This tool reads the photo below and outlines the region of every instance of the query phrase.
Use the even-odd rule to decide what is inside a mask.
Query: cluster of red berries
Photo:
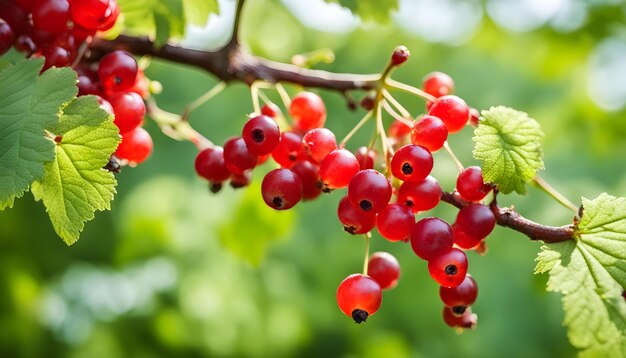
[[[99,63],[90,63],[81,58],[81,51],[85,52],[93,37],[99,31],[106,31],[114,26],[119,14],[119,8],[116,0],[0,0],[0,56],[13,46],[28,57],[45,57],[44,70],[53,67],[67,67],[73,64],[78,76],[79,95],[96,95],[103,109],[115,116],[115,123],[118,127],[122,136],[122,141],[114,155],[118,158],[133,165],[143,162],[152,151],[152,138],[141,126],[146,110],[143,100],[148,96],[148,83],[136,61],[130,54],[122,51],[115,51],[102,57]]]

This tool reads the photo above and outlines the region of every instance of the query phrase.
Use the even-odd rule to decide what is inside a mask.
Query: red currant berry
[[[106,17],[107,10],[109,10],[109,2],[114,0],[80,0],[78,1],[73,1],[70,5],[71,17],[74,22],[87,29],[96,30],[100,28],[102,24],[102,22]]]
[[[38,29],[54,34],[60,34],[67,31],[67,24],[70,19],[69,4],[67,0],[35,0],[32,15],[33,26]]]
[[[391,254],[387,252],[375,252],[370,257],[368,263],[368,275],[377,282],[378,282],[382,290],[395,288],[400,277],[400,266],[398,260]]]
[[[106,11],[104,19],[102,19],[101,24],[98,29],[98,30],[103,32],[108,30],[112,28],[115,24],[118,17],[120,13],[120,9],[116,0],[110,0],[108,10]]]
[[[290,131],[282,132],[279,143],[271,153],[274,160],[284,168],[291,168],[300,160],[304,160],[305,155],[300,135]]]
[[[267,116],[263,115],[259,115],[248,120],[245,124],[242,130],[242,137],[248,149],[252,154],[259,155],[263,155],[271,153],[279,143],[280,139],[280,129],[274,120]]]
[[[241,137],[234,137],[224,142],[224,162],[229,171],[234,174],[242,174],[247,170],[254,168],[258,162],[258,157],[249,151],[244,141]]]
[[[454,89],[454,82],[452,78],[448,75],[444,73],[440,72],[432,72],[425,77],[423,83],[423,90],[427,93],[435,97],[439,97],[451,94]]]
[[[316,93],[306,92],[301,92],[294,97],[290,105],[289,112],[294,120],[294,127],[300,132],[305,132],[315,128],[323,127],[326,120],[326,108],[321,98]]]
[[[433,161],[432,154],[425,148],[421,146],[412,144],[407,144],[399,149],[393,156],[391,160],[391,170],[393,175],[397,178],[404,181],[411,181],[418,182],[424,180],[430,173],[433,167]]]
[[[26,35],[21,35],[16,38],[14,46],[16,50],[25,54],[28,58],[39,50],[32,38]]]
[[[458,176],[456,187],[462,198],[468,201],[480,201],[492,190],[492,186],[484,183],[481,167],[473,166],[464,169]]]
[[[319,167],[311,162],[306,160],[299,162],[291,168],[300,178],[302,182],[303,186],[303,200],[310,200],[315,198],[321,194],[321,189],[319,183]]]
[[[455,287],[461,284],[466,276],[468,264],[466,255],[463,251],[456,248],[451,248],[446,252],[435,257],[428,261],[428,269],[431,277],[442,286],[449,288]]]
[[[410,208],[403,204],[394,203],[388,205],[379,212],[376,219],[376,225],[382,237],[392,242],[401,241],[407,241],[412,228],[415,223],[415,218],[413,213]]]
[[[359,164],[356,158],[352,153],[345,149],[336,149],[328,154],[322,161],[320,165],[320,177],[322,184],[322,190],[327,191],[347,187],[352,178],[359,170]]]
[[[474,127],[477,127],[480,119],[480,114],[478,110],[474,108],[470,108],[470,117],[468,123],[469,124]]]
[[[429,109],[429,114],[440,118],[445,124],[449,133],[455,133],[461,130],[466,124],[469,118],[469,108],[463,99],[452,95],[448,95],[439,98]]]
[[[114,111],[112,105],[106,100],[101,97],[96,95],[96,98],[101,109],[102,109],[110,115],[114,115]]]
[[[373,169],[376,156],[376,152],[373,150],[371,150],[364,146],[360,146],[356,151],[355,155],[359,164],[360,170]]]
[[[474,237],[469,236],[464,232],[455,224],[452,225],[453,230],[454,240],[454,244],[463,249],[467,250],[472,249],[478,246],[482,242],[484,238]]]
[[[404,46],[397,46],[394,50],[391,59],[392,64],[396,66],[400,65],[407,61],[410,56],[410,51]]]
[[[496,219],[494,214],[489,207],[479,204],[471,204],[460,209],[457,215],[455,224],[460,231],[464,232],[467,236],[481,240],[488,236],[493,230],[496,223]]]
[[[140,127],[138,127],[131,131],[123,134],[121,143],[119,145],[115,153],[116,156],[121,159],[126,160],[133,166],[141,163],[149,157],[153,148],[152,138],[146,130]]]
[[[45,58],[45,63],[43,69],[44,70],[48,69],[52,67],[57,67],[57,68],[69,66],[71,62],[71,55],[69,51],[61,47],[54,46],[44,49],[42,54]]]
[[[0,18],[0,55],[5,53],[12,47],[14,40],[14,32],[10,26],[7,22]]]
[[[306,132],[302,139],[302,143],[305,151],[315,162],[320,163],[326,155],[337,148],[336,138],[333,132],[326,128],[316,128]]]
[[[133,92],[119,92],[108,98],[113,108],[115,115],[114,123],[118,126],[121,134],[132,130],[138,127],[142,123],[146,110],[146,108],[142,98],[137,94]]]
[[[424,260],[429,261],[449,251],[453,245],[453,234],[452,229],[449,224],[439,218],[429,217],[421,220],[414,224],[411,230],[410,237],[412,248],[416,255]]]
[[[231,177],[230,181],[230,185],[233,189],[237,189],[241,188],[246,187],[251,183],[252,179],[252,170],[248,170],[241,174],[233,174]]]
[[[394,120],[394,121],[391,125],[388,130],[388,136],[392,138],[399,139],[403,137],[411,132],[411,127],[408,125],[403,121],[398,120]]]
[[[347,196],[344,196],[339,203],[337,211],[338,217],[343,226],[345,231],[353,235],[360,234],[364,234],[372,230],[375,225],[376,219],[375,215],[365,212],[356,207],[352,204]]]
[[[444,123],[437,117],[426,115],[413,125],[411,132],[411,139],[413,144],[420,145],[428,149],[429,151],[434,152],[442,148],[448,136],[448,131]]]
[[[28,19],[28,15],[23,8],[22,8],[15,3],[16,2],[3,0],[4,1],[0,1],[0,18],[4,20],[7,24],[8,23],[12,30],[15,35],[22,34],[30,27]]]
[[[390,182],[384,175],[373,169],[368,169],[357,172],[352,178],[348,186],[348,196],[353,204],[362,210],[367,212],[376,213],[382,210],[388,203],[392,194],[392,188]]]
[[[82,68],[78,68],[76,71],[78,75],[78,84],[77,82],[79,96],[92,94],[95,95],[100,95],[101,91],[98,80],[96,74],[88,69]]]
[[[444,322],[450,327],[458,327],[466,329],[474,329],[477,324],[477,315],[472,313],[470,309],[467,309],[459,316],[454,313],[452,308],[446,306],[443,310],[443,314]]]
[[[100,61],[98,69],[98,76],[105,89],[116,92],[126,90],[133,86],[135,82],[138,70],[137,62],[130,54],[124,51],[118,50],[105,55]]]
[[[360,274],[352,274],[342,281],[339,286],[336,294],[337,302],[341,311],[349,317],[352,317],[356,323],[360,323],[365,322],[367,318],[377,312],[382,302],[382,290],[379,284],[371,277]]]
[[[445,305],[450,307],[463,306],[470,306],[475,302],[478,294],[478,287],[471,275],[467,274],[461,284],[453,288],[440,287],[439,295],[442,301]]]
[[[231,175],[225,165],[223,155],[223,148],[218,146],[205,149],[199,152],[195,160],[195,169],[198,175],[206,179],[212,183],[220,183],[228,179]]]
[[[437,180],[433,177],[429,175],[423,181],[417,182],[405,182],[399,187],[397,202],[404,204],[410,208],[415,213],[430,210],[437,206],[440,201],[442,190]]]
[[[274,119],[281,115],[281,111],[279,107],[276,104],[272,103],[267,103],[262,106],[261,110],[261,114],[262,114]]]
[[[301,200],[303,188],[301,180],[296,173],[289,169],[281,168],[279,169],[275,169],[266,174],[262,182],[261,191],[263,199],[268,206],[277,210],[285,210],[291,208]]]

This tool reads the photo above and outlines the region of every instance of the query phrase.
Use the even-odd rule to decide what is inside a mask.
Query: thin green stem
[[[396,100],[387,90],[383,89],[382,93],[383,93],[384,98],[388,101],[399,111],[402,116],[408,119],[408,118],[412,118],[412,117],[409,111]]]
[[[181,117],[182,120],[187,120],[192,111],[196,110],[199,107],[220,93],[226,88],[227,84],[226,82],[221,81],[204,94],[186,106]]]
[[[290,106],[291,102],[290,96],[282,85],[281,83],[275,83],[275,88],[281,99],[286,110],[288,110]]]
[[[352,136],[370,119],[372,115],[372,111],[368,111],[366,114],[352,129],[341,141],[339,144],[339,147],[343,147]]]
[[[546,182],[546,181],[537,175],[533,179],[533,184],[542,190],[553,198],[562,205],[567,208],[571,210],[575,213],[578,213],[579,208],[563,195]]]
[[[368,275],[369,254],[370,246],[371,233],[369,232],[364,235],[365,237],[365,251],[363,269],[363,275]]]
[[[259,91],[258,86],[254,83],[250,86],[250,90],[252,99],[253,106],[253,110],[257,115],[261,113],[261,109],[259,101]]]
[[[404,91],[422,98],[428,101],[435,102],[437,98],[417,88],[401,82],[396,81],[388,78],[385,82],[385,86],[390,89],[395,89]]]
[[[452,158],[456,165],[459,171],[460,172],[462,172],[464,170],[464,166],[463,165],[453,151],[449,145],[447,141],[443,144],[444,148]]]
[[[394,119],[399,121],[410,127],[414,126],[413,125],[413,121],[404,117],[399,114],[391,107],[387,101],[388,100],[383,100],[382,103],[383,103],[383,107],[387,113],[393,117]]]

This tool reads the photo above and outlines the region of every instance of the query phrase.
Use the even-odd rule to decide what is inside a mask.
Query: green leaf
[[[583,355],[592,356],[622,357],[626,351],[626,302],[621,294],[626,286],[626,198],[616,198],[605,193],[593,200],[583,199],[584,214],[577,226],[575,240],[545,245],[537,258],[538,263],[535,272],[549,272],[548,291],[563,293],[562,301],[565,314],[564,324],[568,326],[568,336],[572,344],[581,349]]]
[[[332,2],[337,3],[346,8],[350,9],[352,13],[360,17],[364,21],[373,21],[381,23],[386,23],[389,21],[391,12],[398,9],[398,0],[325,0],[328,2]]]
[[[482,170],[485,181],[497,184],[500,191],[505,194],[515,191],[520,194],[526,194],[525,184],[534,178],[538,170],[544,168],[540,141],[543,135],[538,123],[525,113],[507,107],[499,106],[483,111],[479,124],[474,133],[473,139],[476,143],[473,153],[474,157],[482,162]]]
[[[182,37],[185,32],[186,25],[191,24],[199,26],[205,25],[208,20],[210,14],[219,12],[218,4],[217,0],[118,0],[123,17],[123,26],[127,32],[134,34],[149,35],[155,38],[156,44],[164,44],[169,39],[173,37]]]
[[[0,210],[13,205],[14,199],[22,196],[32,182],[42,178],[44,174],[44,163],[52,161],[55,154],[53,141],[46,137],[46,131],[56,126],[61,107],[75,96],[77,92],[75,72],[68,68],[58,69],[50,69],[39,76],[45,60],[40,59],[23,60],[0,71]]]
[[[294,221],[294,211],[277,211],[267,207],[260,197],[261,190],[259,183],[253,183],[244,193],[235,210],[231,220],[224,222],[220,227],[218,233],[221,244],[237,256],[256,266],[261,262],[268,248],[272,243],[284,239],[291,229]]]
[[[77,241],[86,221],[93,219],[96,210],[108,210],[114,195],[116,182],[113,174],[103,168],[116,148],[120,140],[118,129],[113,123],[113,117],[102,110],[94,96],[83,96],[73,101],[64,108],[57,127],[52,131],[62,139],[55,146],[56,154],[55,160],[45,165],[45,174],[42,181],[33,183],[31,189],[37,201],[42,199],[57,234],[69,245]]]

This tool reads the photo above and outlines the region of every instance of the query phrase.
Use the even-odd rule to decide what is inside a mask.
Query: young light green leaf
[[[12,206],[15,198],[21,197],[30,184],[34,181],[42,178],[44,174],[44,164],[54,159],[54,142],[46,136],[46,131],[56,126],[61,107],[75,96],[77,92],[75,72],[68,68],[48,70],[39,76],[45,60],[40,59],[23,60],[0,71],[0,210]]]
[[[391,12],[398,9],[398,0],[325,0],[328,2],[338,3],[342,6],[351,10],[353,14],[357,15],[364,21],[373,21],[381,23],[385,23],[389,21]]]
[[[564,323],[568,328],[568,336],[572,344],[581,349],[584,355],[620,357],[626,352],[626,302],[621,294],[626,286],[626,198],[618,198],[605,194],[593,200],[583,199],[583,216],[576,228],[576,240],[544,245],[537,259],[536,273],[549,271],[548,290],[564,294],[562,300],[565,313]]]
[[[482,162],[482,170],[485,181],[497,184],[500,191],[506,194],[515,191],[520,194],[526,194],[525,183],[533,179],[537,171],[544,168],[540,141],[543,135],[538,123],[525,113],[507,107],[499,106],[482,112],[482,116],[473,138],[476,143],[473,153],[474,157]]]
[[[83,96],[73,101],[64,108],[57,127],[53,129],[54,134],[61,137],[55,148],[56,152],[55,160],[45,165],[45,174],[42,180],[33,184],[31,188],[36,200],[42,199],[57,234],[69,245],[77,241],[86,221],[93,219],[96,210],[108,210],[114,195],[116,182],[113,174],[103,169],[120,140],[117,128],[113,123],[113,118],[100,108],[96,98],[92,96]]]

